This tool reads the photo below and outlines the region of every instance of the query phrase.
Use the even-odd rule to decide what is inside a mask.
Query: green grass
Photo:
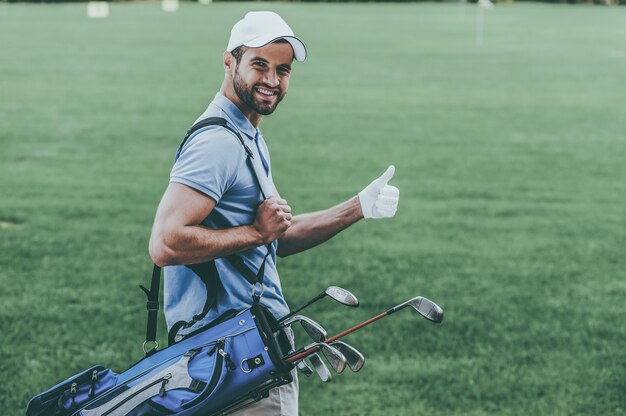
[[[338,375],[331,386],[301,376],[301,415],[538,415],[621,414],[626,413],[626,255],[626,42],[626,8],[527,4],[500,5],[485,15],[484,44],[475,44],[475,7],[452,4],[327,4],[220,3],[205,7],[184,3],[178,13],[162,13],[158,4],[113,4],[109,20],[87,20],[84,5],[0,5],[0,370],[0,408],[3,415],[21,415],[29,397],[97,362],[121,371],[140,358],[145,316],[143,295],[136,286],[149,280],[150,264],[146,249],[155,208],[166,185],[174,151],[186,129],[214,95],[221,81],[221,57],[231,25],[250,8],[279,11],[308,44],[310,59],[294,68],[289,95],[276,113],[261,124],[270,146],[277,185],[297,213],[320,209],[352,196],[393,162],[398,170],[392,182],[401,189],[400,208],[393,221],[364,221],[322,247],[279,262],[288,301],[295,306],[330,284],[342,285],[359,295],[363,307],[351,311],[323,302],[307,310],[332,333],[418,294],[434,299],[447,311],[443,325],[433,326],[406,311],[346,338],[368,357],[362,373]]]

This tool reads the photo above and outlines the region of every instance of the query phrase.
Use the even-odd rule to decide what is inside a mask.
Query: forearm
[[[310,213],[298,215],[293,217],[291,226],[284,235],[280,238],[278,246],[278,255],[282,257],[298,253],[325,242],[363,217],[358,198],[355,196],[349,200],[326,210]]]
[[[150,255],[158,266],[197,264],[233,254],[259,246],[263,244],[262,237],[253,226],[248,225],[218,230],[211,229],[197,225],[193,225],[165,230],[153,234],[150,241]]]

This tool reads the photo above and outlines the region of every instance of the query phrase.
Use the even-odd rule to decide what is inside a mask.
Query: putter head
[[[393,308],[396,310],[398,310],[406,306],[410,306],[414,309],[421,315],[425,318],[435,323],[441,323],[443,319],[444,315],[443,309],[433,302],[426,298],[419,296]]]
[[[316,342],[324,342],[327,338],[327,333],[325,329],[319,324],[313,320],[305,316],[301,315],[296,315],[283,322],[283,326],[291,325],[295,322],[299,322],[303,328],[307,333],[312,340]]]
[[[329,344],[334,347],[342,353],[345,357],[348,365],[352,372],[357,372],[363,368],[365,361],[364,355],[350,345],[342,341],[337,340]]]
[[[330,286],[324,291],[326,295],[330,297],[336,301],[344,305],[352,307],[358,307],[359,303],[358,299],[350,292],[340,287],[334,286]]]
[[[323,382],[331,382],[332,378],[331,374],[327,367],[318,354],[314,353],[308,357],[309,360],[318,375]]]

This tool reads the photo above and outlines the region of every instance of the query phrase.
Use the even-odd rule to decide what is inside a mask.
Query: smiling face
[[[294,55],[291,45],[287,42],[278,41],[261,48],[244,48],[239,58],[229,52],[225,52],[225,68],[226,72],[225,81],[222,87],[222,93],[237,105],[238,107],[256,128],[263,115],[271,114],[286,94],[288,89],[292,63]]]

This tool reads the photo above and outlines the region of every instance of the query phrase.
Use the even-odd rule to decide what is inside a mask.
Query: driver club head
[[[355,295],[343,288],[335,286],[331,286],[324,290],[325,294],[341,304],[352,307],[359,307],[359,302]]]

